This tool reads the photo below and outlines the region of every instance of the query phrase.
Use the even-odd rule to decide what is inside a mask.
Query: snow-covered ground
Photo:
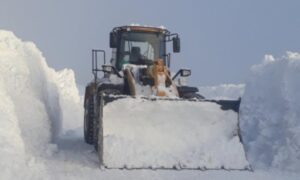
[[[0,163],[0,179],[213,179],[276,179],[299,179],[299,143],[299,122],[300,114],[299,109],[300,65],[299,53],[290,53],[285,57],[276,60],[269,55],[262,64],[252,67],[253,74],[246,85],[241,107],[241,126],[248,159],[254,168],[254,172],[242,171],[200,171],[184,170],[180,171],[164,170],[103,170],[99,169],[97,156],[92,146],[85,144],[83,139],[82,124],[83,115],[82,102],[76,86],[73,70],[64,70],[57,72],[49,67],[40,52],[33,43],[20,41],[12,32],[0,30]],[[221,86],[200,88],[204,95],[210,98],[226,98],[230,99],[243,95],[244,85],[223,85]]]

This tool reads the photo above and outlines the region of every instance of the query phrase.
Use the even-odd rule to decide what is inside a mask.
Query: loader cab
[[[170,32],[165,29],[152,27],[134,26],[123,26],[121,27],[114,28],[110,34],[110,46],[113,51],[112,56],[111,63],[116,69],[120,71],[124,64],[146,65],[147,66],[153,64],[153,61],[159,58],[163,59],[165,64],[169,64],[168,62],[169,56],[166,52],[166,43],[170,38]],[[179,42],[179,39],[177,34],[177,38]],[[173,50],[174,48],[174,42],[173,44]]]

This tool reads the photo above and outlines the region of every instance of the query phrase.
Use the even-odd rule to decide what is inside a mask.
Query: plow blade
[[[102,96],[100,106],[98,146],[98,151],[100,164],[106,168],[145,169],[149,168],[154,169],[203,169],[201,170],[211,169],[245,170],[250,168],[246,159],[244,149],[239,137],[238,114],[239,101],[192,101],[175,99],[152,99],[142,98]]]

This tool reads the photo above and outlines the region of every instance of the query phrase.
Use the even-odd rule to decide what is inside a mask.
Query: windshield
[[[117,63],[117,69],[121,69],[124,64],[148,65],[151,65],[155,59],[160,58],[164,59],[165,49],[163,36],[162,34],[152,33],[125,32],[127,33],[122,33],[121,40],[121,44],[119,52],[119,55]]]

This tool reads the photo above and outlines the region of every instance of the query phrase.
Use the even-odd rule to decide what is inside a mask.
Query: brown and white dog
[[[164,63],[162,59],[158,59],[156,60],[155,60],[153,65],[149,67],[148,74],[149,72],[150,77],[152,77],[154,81],[154,85],[152,87],[152,91],[154,95],[163,97],[167,96],[168,97],[178,97],[178,92],[176,87],[172,81],[170,74]]]

